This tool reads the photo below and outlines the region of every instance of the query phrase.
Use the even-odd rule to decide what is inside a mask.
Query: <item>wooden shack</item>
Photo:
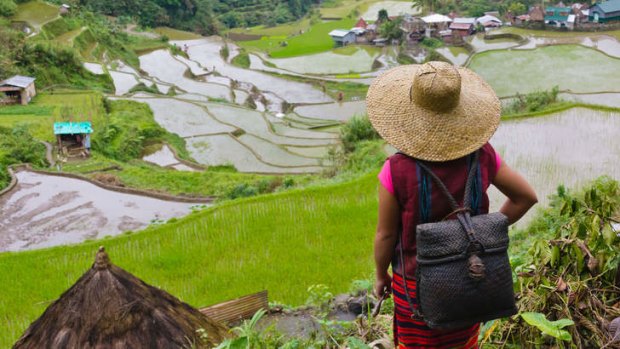
[[[5,80],[0,81],[0,105],[16,104],[27,105],[36,94],[35,82],[35,78],[17,75]]]
[[[86,121],[84,122],[55,122],[53,126],[55,135],[57,139],[58,150],[65,156],[70,157],[88,156],[90,153],[91,142],[90,137],[93,131],[91,122]]]

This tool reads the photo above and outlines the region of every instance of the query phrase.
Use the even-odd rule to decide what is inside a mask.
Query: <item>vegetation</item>
[[[398,18],[393,20],[387,20],[383,22],[379,28],[379,32],[380,36],[389,40],[401,40],[404,34],[403,30],[401,28],[402,22],[402,18]]]
[[[334,45],[333,41],[329,35],[329,32],[335,29],[352,27],[357,20],[348,18],[337,21],[320,22],[313,25],[306,31],[301,34],[289,37],[285,36],[265,36],[258,40],[247,41],[239,42],[239,45],[248,49],[257,49],[268,53],[271,57],[278,58],[283,58],[310,54],[324,52],[333,49]]]
[[[0,190],[4,188],[9,184],[10,180],[7,166],[12,164],[25,163],[30,163],[36,166],[45,166],[47,163],[45,157],[45,146],[34,139],[28,130],[27,126],[23,124],[10,128],[0,126]]]
[[[517,278],[515,286],[519,296],[518,306],[523,320],[502,321],[491,338],[491,342],[519,343],[524,347],[565,347],[602,348],[610,344],[609,323],[617,320],[620,315],[616,304],[620,299],[618,292],[620,252],[620,237],[611,225],[619,222],[620,202],[620,183],[605,177],[596,180],[593,184],[579,192],[572,192],[560,186],[548,209],[531,224],[526,234],[528,241],[521,246],[531,246],[527,255],[514,258],[512,262]],[[546,321],[545,317],[556,322]]]
[[[503,115],[530,113],[537,112],[554,107],[560,100],[558,99],[559,89],[556,85],[549,91],[538,91],[529,93],[525,95],[518,94],[515,98],[502,112]]]
[[[271,299],[293,305],[304,304],[306,287],[316,284],[327,284],[335,292],[344,292],[348,289],[350,280],[362,278],[372,270],[371,246],[376,218],[376,172],[347,183],[292,191],[225,203],[167,224],[152,226],[144,231],[99,241],[42,250],[0,254],[0,284],[17,286],[0,288],[0,313],[5,314],[0,319],[0,347],[9,347],[31,322],[40,315],[50,300],[55,299],[90,266],[97,247],[103,244],[115,263],[151,284],[162,288],[194,306],[204,306],[264,289],[269,289]]]
[[[242,68],[248,69],[250,66],[250,60],[249,56],[247,52],[242,51],[236,56],[231,60],[233,64]]]

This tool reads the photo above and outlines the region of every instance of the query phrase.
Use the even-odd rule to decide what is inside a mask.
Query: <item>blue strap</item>
[[[421,223],[426,223],[430,221],[431,207],[431,203],[432,181],[430,181],[426,173],[421,168],[416,161],[416,169],[419,191],[419,195],[420,217]]]

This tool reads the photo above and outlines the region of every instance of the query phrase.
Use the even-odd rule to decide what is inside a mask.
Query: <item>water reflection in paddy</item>
[[[362,115],[366,113],[366,105],[365,101],[355,101],[351,102],[333,103],[326,104],[302,106],[295,108],[296,113],[304,117],[313,118],[311,117],[333,120],[345,121],[356,115]]]
[[[270,91],[290,103],[319,103],[332,101],[330,97],[324,93],[316,89],[310,84],[292,81],[272,76],[265,73],[239,68],[228,63],[223,60],[220,54],[220,50],[223,46],[222,38],[217,37],[210,37],[199,40],[195,40],[184,42],[177,42],[181,45],[188,44],[188,54],[190,58],[208,69],[215,70],[216,73],[240,82],[245,82],[253,84],[261,91]]]
[[[302,74],[342,74],[367,72],[371,71],[375,58],[379,56],[381,49],[370,47],[366,49],[350,47],[347,47],[347,53],[340,53],[343,49],[316,54],[289,58],[275,59],[268,60],[278,67],[286,70]],[[350,53],[351,50],[356,52]]]
[[[2,210],[0,217],[0,251],[13,251],[40,248],[81,242],[87,239],[101,238],[108,235],[116,235],[124,231],[143,229],[154,219],[164,220],[185,215],[190,212],[191,204],[165,201],[148,197],[127,194],[106,190],[88,182],[81,180],[22,171],[17,173],[18,185],[10,192],[0,198],[0,206]]]
[[[618,161],[620,157],[620,114],[596,111],[579,108],[548,116],[502,122],[491,143],[502,155],[507,164],[522,173],[535,188],[540,201],[539,208],[547,205],[549,195],[555,192],[558,185],[563,184],[570,188],[579,187],[602,175],[609,175],[616,179],[620,179],[620,167]],[[493,208],[498,209],[503,201],[497,190],[493,189],[490,194]]]

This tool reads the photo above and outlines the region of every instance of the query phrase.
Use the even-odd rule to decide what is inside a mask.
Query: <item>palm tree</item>
[[[412,0],[413,6],[413,7],[417,7],[422,11],[426,10],[429,12],[434,12],[439,2],[438,0]]]

